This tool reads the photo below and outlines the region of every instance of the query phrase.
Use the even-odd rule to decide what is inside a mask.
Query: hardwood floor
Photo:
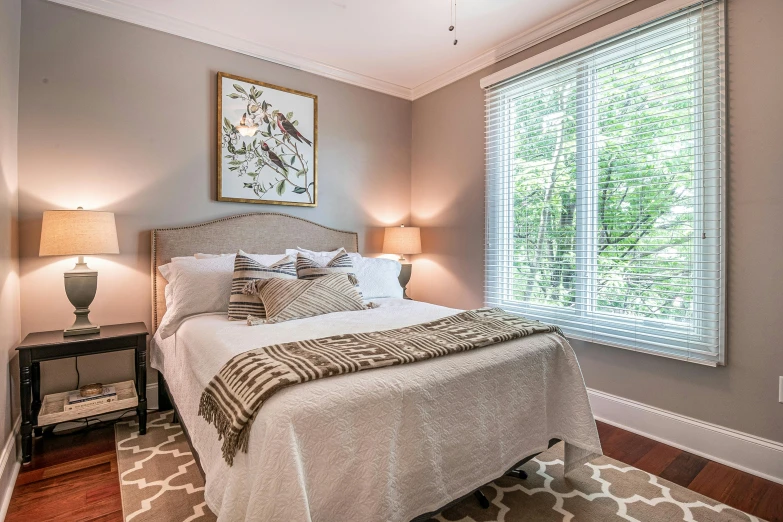
[[[53,521],[86,521],[119,522],[123,521],[113,426],[105,426],[87,432],[38,438],[34,439],[33,460],[29,465],[23,466],[18,476],[6,517],[6,522]]]
[[[598,427],[604,453],[610,457],[663,478],[731,506],[771,522],[783,522],[783,485],[772,482],[704,458],[657,442],[636,434],[599,422]]]
[[[35,441],[33,462],[22,469],[17,480],[5,522],[54,521],[122,521],[122,513],[113,426],[96,429],[86,433],[40,438]],[[783,522],[783,485],[777,484],[603,423],[597,423],[604,452],[608,456],[663,478],[771,522]]]

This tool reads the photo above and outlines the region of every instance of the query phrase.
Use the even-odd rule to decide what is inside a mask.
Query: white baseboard
[[[783,443],[773,441],[647,405],[593,389],[588,389],[589,398],[595,418],[606,423],[743,471],[778,483],[783,484]]]
[[[17,418],[14,423],[13,428],[7,440],[0,455],[0,521],[4,520],[9,506],[15,483],[21,464],[20,452],[17,443],[19,431],[21,423],[21,418]]]
[[[159,405],[158,400],[158,386],[157,382],[146,385],[146,389],[147,409],[157,410]]]

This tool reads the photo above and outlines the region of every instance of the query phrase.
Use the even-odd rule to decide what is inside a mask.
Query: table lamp
[[[110,212],[86,211],[79,206],[78,210],[60,210],[44,211],[43,216],[39,256],[78,256],[78,261],[73,269],[64,273],[65,290],[68,298],[75,308],[74,313],[76,317],[74,324],[63,332],[64,336],[70,336],[99,333],[100,328],[89,321],[89,307],[95,296],[97,288],[97,271],[90,269],[84,261],[84,255],[111,254],[119,254],[114,214]]]
[[[407,285],[410,279],[412,265],[405,262],[404,254],[421,254],[420,227],[406,227],[402,225],[399,227],[386,227],[382,252],[388,254],[397,254],[400,256],[399,260],[402,264],[401,271],[399,277],[400,284],[403,288],[403,296],[406,300],[411,298],[407,295]]]

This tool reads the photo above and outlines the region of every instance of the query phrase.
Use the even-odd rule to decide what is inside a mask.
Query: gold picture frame
[[[316,95],[218,71],[217,76],[217,201],[313,207],[317,206],[318,178],[317,174],[318,106]],[[312,106],[312,121],[308,120],[310,103]],[[312,131],[312,140],[307,138]]]

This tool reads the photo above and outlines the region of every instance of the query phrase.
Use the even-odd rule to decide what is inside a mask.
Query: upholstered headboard
[[[234,253],[241,249],[251,253],[268,254],[284,253],[285,249],[299,247],[312,250],[327,251],[342,247],[349,252],[358,252],[358,234],[329,228],[301,218],[279,213],[252,213],[228,217],[196,225],[152,230],[152,283],[153,329],[157,330],[160,320],[165,312],[165,287],[167,283],[160,273],[158,267],[169,262],[173,257],[193,255],[197,253]]]

